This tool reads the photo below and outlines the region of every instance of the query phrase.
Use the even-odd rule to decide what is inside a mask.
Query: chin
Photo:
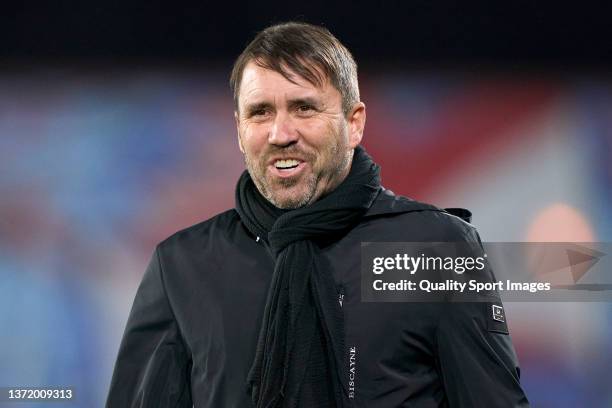
[[[273,194],[270,201],[277,207],[283,209],[296,209],[304,206],[310,203],[313,194],[309,194],[304,192],[301,193],[289,191],[285,191],[279,194]]]
[[[268,184],[268,195],[266,198],[277,207],[283,209],[296,209],[302,207],[311,203],[316,193],[316,186],[311,185],[308,180],[284,180],[288,185],[282,185],[282,181],[281,183]]]
[[[296,209],[305,206],[309,201],[302,198],[290,197],[292,198],[273,198],[272,203],[277,207],[283,209]]]

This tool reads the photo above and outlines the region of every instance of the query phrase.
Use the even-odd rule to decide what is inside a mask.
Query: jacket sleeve
[[[156,249],[140,284],[128,319],[116,361],[106,404],[107,408],[148,407],[192,407],[190,388],[189,384],[191,363],[165,292],[159,255],[159,249]]]
[[[450,407],[491,408],[529,407],[529,403],[520,383],[520,369],[508,329],[505,315],[499,295],[495,295],[485,301],[457,302],[448,302],[444,304],[437,331],[436,339],[439,368]],[[483,256],[484,250],[477,232],[473,230],[473,237],[469,240],[475,256]],[[485,281],[495,281],[493,271],[487,267]]]
[[[437,336],[438,358],[444,386],[450,407],[493,408],[528,407],[529,403],[520,384],[520,372],[516,355],[507,329],[497,322],[487,322],[489,312],[494,305],[501,307],[501,303],[483,302],[471,303],[448,303],[439,324]]]

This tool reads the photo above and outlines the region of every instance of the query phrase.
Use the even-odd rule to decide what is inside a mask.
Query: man
[[[236,61],[230,80],[234,95],[238,142],[247,166],[236,187],[236,208],[179,232],[159,244],[139,288],[122,341],[107,402],[107,407],[376,407],[515,407],[529,404],[520,386],[517,362],[505,323],[490,322],[486,303],[375,303],[361,301],[359,268],[361,241],[451,241],[472,243],[476,251],[481,251],[479,236],[471,224],[432,206],[397,196],[380,185],[379,168],[360,145],[366,118],[366,108],[359,98],[356,66],[349,51],[325,28],[299,23],[285,23],[268,28],[257,35]]]

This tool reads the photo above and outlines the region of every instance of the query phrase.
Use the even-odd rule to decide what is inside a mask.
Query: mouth
[[[294,159],[280,159],[274,161],[274,165],[278,170],[283,171],[292,169],[297,167],[301,162],[300,160]]]
[[[288,178],[298,176],[305,168],[307,163],[301,160],[292,158],[288,158],[286,159],[276,159],[272,161],[269,166],[271,173],[277,177],[284,178]]]

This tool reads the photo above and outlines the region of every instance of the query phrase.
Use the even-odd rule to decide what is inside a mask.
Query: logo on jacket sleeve
[[[492,305],[492,316],[493,320],[500,322],[505,322],[505,318],[503,308],[502,306],[494,305]]]

